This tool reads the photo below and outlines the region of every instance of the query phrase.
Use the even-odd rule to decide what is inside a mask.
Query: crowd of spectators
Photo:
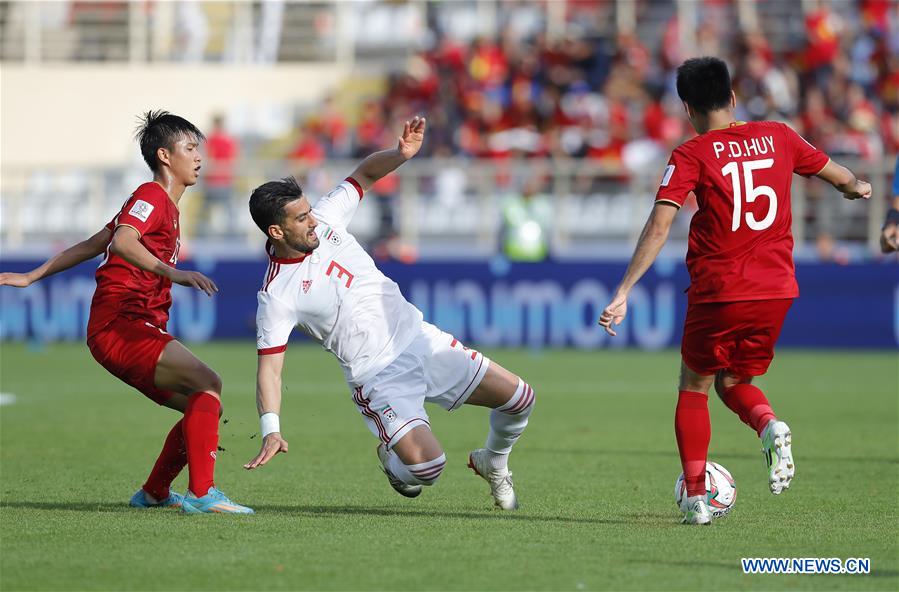
[[[297,158],[358,157],[390,143],[396,123],[418,112],[429,117],[429,139],[424,150],[430,156],[459,155],[491,159],[518,157],[571,157],[633,168],[650,159],[661,157],[693,134],[674,89],[674,69],[686,57],[679,44],[677,14],[666,25],[659,48],[652,51],[637,35],[625,31],[610,39],[581,26],[582,34],[551,40],[541,33],[524,38],[509,31],[465,43],[434,30],[432,47],[412,55],[404,68],[390,74],[384,95],[370,98],[355,114],[337,112],[331,100],[302,124],[301,138],[290,156]],[[733,21],[720,19],[720,13],[709,9],[697,27],[697,53],[721,55],[731,66],[740,120],[785,120],[821,148],[833,155],[874,159],[899,149],[899,8],[885,0],[855,0],[857,22],[849,23],[824,3],[805,14],[804,33],[776,51],[762,32],[740,32]],[[713,9],[727,2],[705,0]]]
[[[662,29],[661,40],[651,49],[646,37],[627,31],[611,35],[591,32],[590,19],[576,13],[577,2],[568,17],[579,33],[551,39],[541,32],[523,36],[509,27],[494,37],[480,37],[464,43],[431,24],[431,46],[410,56],[404,67],[389,73],[383,95],[370,97],[353,113],[340,112],[331,97],[300,124],[298,141],[288,156],[313,166],[330,157],[361,157],[391,144],[401,121],[422,113],[429,118],[429,138],[423,149],[423,156],[457,156],[496,160],[538,157],[579,159],[618,171],[643,172],[647,163],[663,161],[674,147],[694,135],[675,92],[675,68],[689,55],[717,55],[727,60],[732,74],[739,120],[778,120],[787,122],[811,142],[834,157],[879,162],[885,154],[899,152],[899,4],[885,0],[854,0],[849,10],[838,13],[824,0],[802,14],[803,26],[775,45],[767,33],[757,30],[741,31],[733,20],[734,4],[725,0],[704,0],[698,15],[694,47],[688,55],[680,42],[681,29],[676,11]],[[804,215],[823,259],[838,260],[843,256],[833,237],[850,234],[839,211],[812,207]],[[382,236],[392,236],[392,201],[398,181],[391,175],[375,188],[382,210]],[[812,202],[827,197],[811,191]],[[515,194],[515,183],[504,188]]]

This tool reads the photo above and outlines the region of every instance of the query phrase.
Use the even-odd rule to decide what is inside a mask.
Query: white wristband
[[[271,412],[267,412],[260,416],[260,422],[262,437],[264,438],[268,435],[275,432],[280,432],[280,423],[278,414]]]

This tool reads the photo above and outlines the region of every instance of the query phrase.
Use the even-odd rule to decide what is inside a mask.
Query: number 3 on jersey
[[[336,275],[338,279],[345,278],[345,287],[349,288],[355,276],[345,268],[335,261],[332,260],[329,265],[326,271],[326,276],[331,276],[333,272],[337,271]]]
[[[742,217],[743,188],[745,185],[745,203],[753,203],[760,195],[769,198],[769,208],[766,216],[759,222],[751,212],[745,214],[745,222],[750,229],[758,231],[766,229],[773,224],[777,209],[777,197],[772,187],[765,185],[755,186],[753,180],[753,171],[773,167],[774,159],[762,159],[742,162],[743,176],[743,183],[740,182],[739,162],[730,162],[721,169],[722,174],[732,177],[734,207],[733,214],[732,231],[737,231],[741,225]]]

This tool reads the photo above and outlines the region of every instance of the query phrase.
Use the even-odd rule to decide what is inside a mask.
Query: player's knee
[[[222,388],[223,386],[221,378],[216,372],[210,370],[210,375],[208,379],[210,384],[210,389],[220,396],[221,396]]]
[[[736,385],[743,383],[751,383],[753,377],[746,377],[737,375],[727,370],[720,370],[716,373],[714,385],[716,392],[722,401],[726,398],[728,391]]]
[[[724,400],[726,396],[726,391],[730,388],[726,385],[725,378],[725,373],[723,370],[719,370],[715,376],[714,387],[716,392],[720,399]]]
[[[707,394],[715,381],[715,375],[708,375],[698,374],[686,366],[686,364],[682,364],[678,389],[682,391],[701,392],[699,393]]]
[[[221,399],[222,387],[223,386],[221,378],[216,372],[209,368],[204,366],[202,371],[198,372],[196,383],[194,387],[196,391],[201,391],[210,393]]]
[[[446,455],[442,453],[437,457],[422,463],[406,466],[415,483],[426,486],[434,485],[446,466]]]

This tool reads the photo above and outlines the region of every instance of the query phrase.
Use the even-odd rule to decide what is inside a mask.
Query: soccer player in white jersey
[[[405,299],[396,283],[384,276],[347,228],[367,188],[418,153],[424,138],[426,119],[417,117],[406,123],[396,149],[370,154],[346,180],[311,206],[296,180],[291,177],[257,186],[250,199],[250,211],[255,222],[268,238],[267,249],[270,260],[257,301],[257,402],[263,439],[260,453],[244,467],[254,470],[288,448],[280,429],[281,376],[289,334],[296,325],[338,358],[355,403],[372,433],[380,440],[377,455],[392,487],[405,497],[415,497],[438,479],[447,461],[443,449],[431,431],[424,402],[435,403],[450,412],[465,403],[492,408],[485,447],[471,452],[468,466],[489,483],[497,506],[508,511],[519,507],[508,467],[508,455],[527,424],[535,401],[535,391],[518,377],[424,320],[421,312]]]

